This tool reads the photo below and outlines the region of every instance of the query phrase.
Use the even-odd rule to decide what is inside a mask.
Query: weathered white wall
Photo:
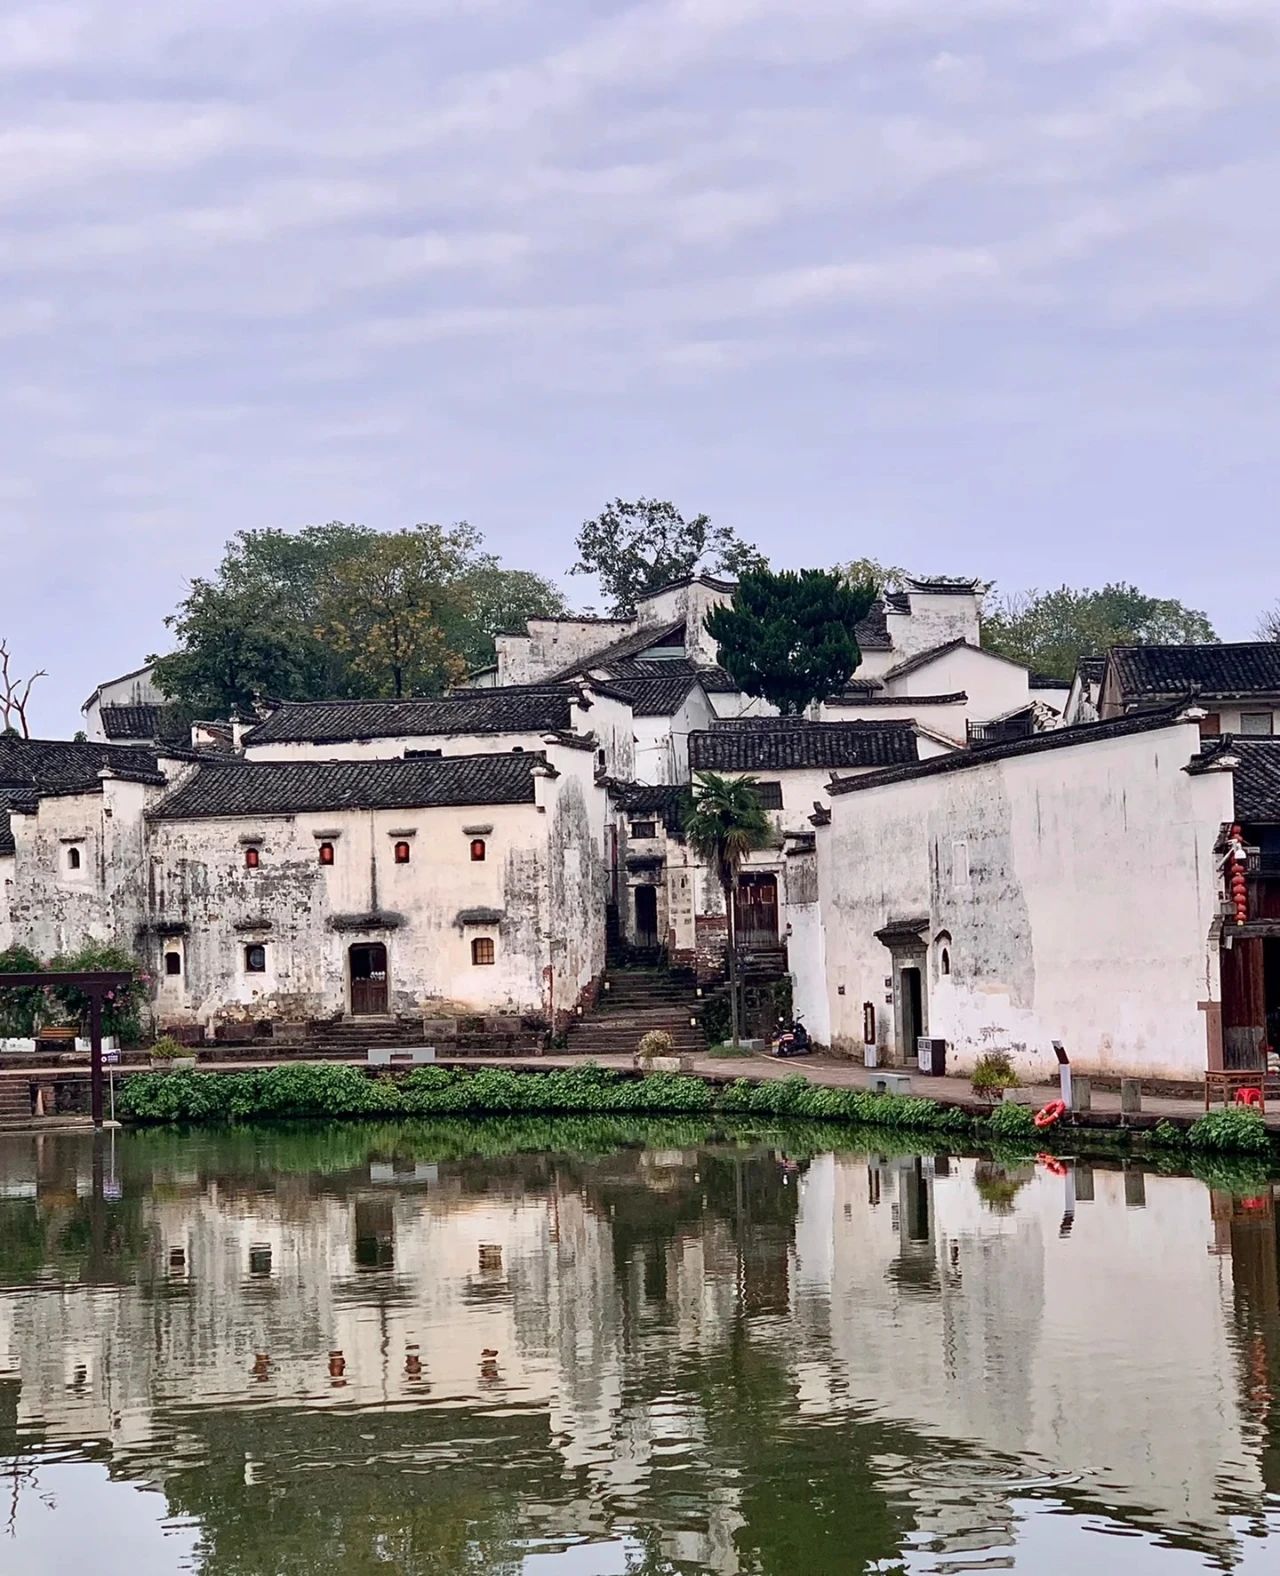
[[[963,645],[943,654],[908,673],[888,680],[885,688],[894,695],[965,693],[968,697],[967,715],[970,720],[983,721],[1000,716],[1028,703],[1031,697],[1027,669],[979,649]]]
[[[12,931],[10,909],[13,893],[15,874],[15,856],[11,855],[0,856],[0,952],[13,944],[14,939]]]
[[[105,739],[100,710],[105,706],[161,704],[166,698],[153,682],[153,668],[147,667],[136,673],[102,684],[82,711],[84,730],[91,741],[100,742]]]
[[[440,734],[345,740],[332,743],[317,743],[306,741],[283,741],[245,744],[244,755],[250,761],[286,761],[379,760],[403,758],[408,751],[439,751],[445,756],[508,753],[517,749],[532,753],[542,751],[544,735],[539,732]]]
[[[533,753],[546,750],[546,732],[540,731],[437,734],[342,740],[330,743],[282,741],[245,744],[245,758],[252,761],[349,760],[395,759],[404,757],[408,751],[437,751],[446,756],[505,753],[517,750]],[[569,709],[572,732],[595,735],[604,760],[596,760],[610,775],[626,780],[632,776],[635,760],[633,720],[628,703],[590,690],[586,706],[574,702]]]
[[[694,687],[678,711],[668,716],[639,716],[633,720],[634,752],[634,781],[647,784],[674,784],[689,782],[688,739],[690,731],[709,729],[716,715],[707,696],[700,687]]]
[[[503,686],[538,682],[569,665],[628,635],[635,626],[633,620],[577,619],[529,619],[526,634],[500,634],[495,637],[497,684]]]
[[[1194,723],[1179,723],[1165,729],[985,762],[963,769],[832,797],[832,825],[818,831],[820,900],[826,937],[827,991],[834,1044],[852,1052],[861,1047],[861,1003],[876,1002],[882,1046],[895,1042],[894,1008],[883,1001],[891,957],[874,933],[889,922],[926,915],[928,1031],[952,1042],[952,1064],[964,1070],[993,1045],[1011,1049],[1024,1071],[1051,1072],[1053,1038],[1064,1041],[1077,1068],[1191,1080],[1203,1074],[1206,1051],[1205,1024],[1197,1003],[1217,996],[1217,970],[1208,939],[1218,900],[1212,849],[1222,822],[1232,817],[1232,788],[1227,774],[1188,775],[1183,769],[1200,742]],[[942,976],[940,932],[949,932],[950,977]]]
[[[980,642],[979,599],[972,594],[940,595],[910,591],[911,614],[897,613],[890,607],[886,614],[886,622],[893,644],[896,661],[957,639],[963,639],[976,646]]]
[[[144,808],[158,790],[114,778],[105,778],[100,792],[42,797],[35,814],[11,815],[16,850],[10,924],[13,938],[45,957],[74,949],[89,940],[115,942],[131,949],[147,907]],[[80,869],[70,869],[68,854],[73,846],[80,854]]]
[[[778,708],[768,701],[747,695],[740,691],[731,692],[715,692],[710,697],[711,704],[716,717],[721,718],[754,717],[778,716]]]
[[[906,696],[890,704],[868,705],[853,699],[824,702],[820,707],[819,720],[839,722],[880,722],[896,720],[913,720],[959,745],[963,745],[967,740],[966,723],[970,718],[971,710],[967,700],[945,705],[919,705]]]
[[[407,1014],[432,1011],[540,1013],[551,1007],[551,983],[543,970],[555,965],[556,1010],[566,1010],[603,967],[602,869],[603,794],[590,782],[590,756],[566,750],[562,775],[538,784],[539,804],[309,813],[304,815],[151,822],[152,929],[184,923],[182,982],[165,979],[162,1005],[176,1019],[207,1022],[225,1018],[301,1018],[345,1012],[349,1006],[349,948],[354,944],[378,941],[387,947],[389,1010]],[[480,936],[495,940],[494,965],[473,964],[470,943]],[[247,973],[244,949],[258,942],[266,947],[267,972]],[[261,865],[252,871],[243,864],[246,840],[258,842]],[[393,847],[402,839],[412,846],[408,865],[395,864]],[[461,921],[461,913],[489,909],[499,917],[486,922]],[[334,865],[319,864],[320,841],[335,843]],[[472,838],[485,838],[487,858],[471,861]],[[157,973],[164,980],[160,955],[171,943],[155,942]]]

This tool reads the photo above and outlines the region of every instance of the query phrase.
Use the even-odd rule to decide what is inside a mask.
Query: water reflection
[[[695,1125],[513,1124],[86,1137],[50,1135],[0,1141],[0,1468],[11,1505],[3,1569],[236,1572],[626,1573],[1070,1571],[1091,1558],[1120,1573],[1269,1569],[1280,1549],[1280,1283],[1273,1187],[1264,1177],[1200,1180],[1095,1164],[1051,1168],[1032,1159],[806,1150],[804,1134],[716,1135]]]

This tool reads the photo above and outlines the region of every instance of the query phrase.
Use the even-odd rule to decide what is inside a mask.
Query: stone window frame
[[[165,979],[180,979],[184,974],[182,951],[174,947],[165,947],[162,957],[162,963],[163,975]],[[170,967],[171,963],[178,966]]]
[[[268,973],[267,947],[265,942],[250,942],[244,945],[243,954],[243,965],[245,974],[264,974]],[[255,961],[256,954],[259,961]]]

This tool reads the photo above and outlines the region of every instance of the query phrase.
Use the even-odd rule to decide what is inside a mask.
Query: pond
[[[314,1572],[529,1576],[1023,1572],[1175,1576],[1202,1571],[1272,1572],[1280,1566],[1280,1292],[1274,1188],[1264,1175],[1179,1176],[1102,1160],[1081,1164],[870,1149],[889,1140],[813,1128],[728,1130],[698,1122],[512,1121],[16,1137],[0,1140],[0,1568],[9,1576],[82,1570],[100,1576],[300,1576]]]

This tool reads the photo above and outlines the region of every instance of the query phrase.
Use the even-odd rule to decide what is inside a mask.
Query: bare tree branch
[[[0,638],[0,728],[0,732],[13,729],[27,739],[31,738],[28,714],[28,706],[33,685],[40,678],[48,676],[46,670],[37,670],[25,679],[15,677],[11,671],[12,658],[6,641]]]

